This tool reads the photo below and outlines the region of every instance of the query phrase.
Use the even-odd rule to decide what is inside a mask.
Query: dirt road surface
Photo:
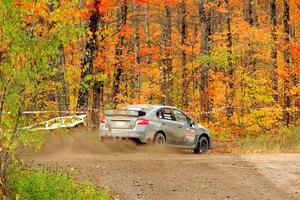
[[[27,155],[25,159],[29,165],[38,168],[46,168],[53,171],[63,170],[83,180],[89,180],[99,187],[107,186],[114,199],[168,199],[172,200],[183,199],[219,200],[228,199],[240,199],[244,200],[263,199],[300,199],[300,154],[245,154],[241,155],[227,154],[221,154],[195,155],[191,152],[150,146],[137,145],[130,142],[99,142],[93,138],[86,139],[87,135],[78,134],[74,136],[53,136],[47,139],[47,144],[39,153],[32,155]]]

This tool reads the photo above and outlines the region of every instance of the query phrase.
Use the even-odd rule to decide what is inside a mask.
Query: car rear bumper
[[[144,143],[148,141],[153,139],[154,133],[147,127],[138,127],[134,129],[108,129],[104,125],[100,126],[100,132],[99,134],[100,138],[127,138],[138,139],[142,142]]]

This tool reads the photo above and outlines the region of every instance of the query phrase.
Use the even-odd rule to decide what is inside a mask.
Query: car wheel
[[[197,154],[205,154],[207,153],[209,148],[209,144],[208,139],[204,136],[202,136],[198,141],[197,146],[196,144],[196,149],[194,149],[194,153]]]
[[[154,144],[164,145],[166,142],[165,135],[164,137],[163,133],[159,132],[155,135],[154,140]]]

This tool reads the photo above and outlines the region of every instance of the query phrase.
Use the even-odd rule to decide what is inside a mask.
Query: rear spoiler
[[[131,110],[118,110],[114,109],[116,110],[104,110],[104,115],[107,116],[130,116],[134,117],[145,116],[146,114],[147,113],[143,111]]]

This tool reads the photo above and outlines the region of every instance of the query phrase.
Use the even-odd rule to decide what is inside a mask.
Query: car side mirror
[[[195,122],[196,121],[192,120],[190,122],[190,127],[194,127],[195,126]]]

